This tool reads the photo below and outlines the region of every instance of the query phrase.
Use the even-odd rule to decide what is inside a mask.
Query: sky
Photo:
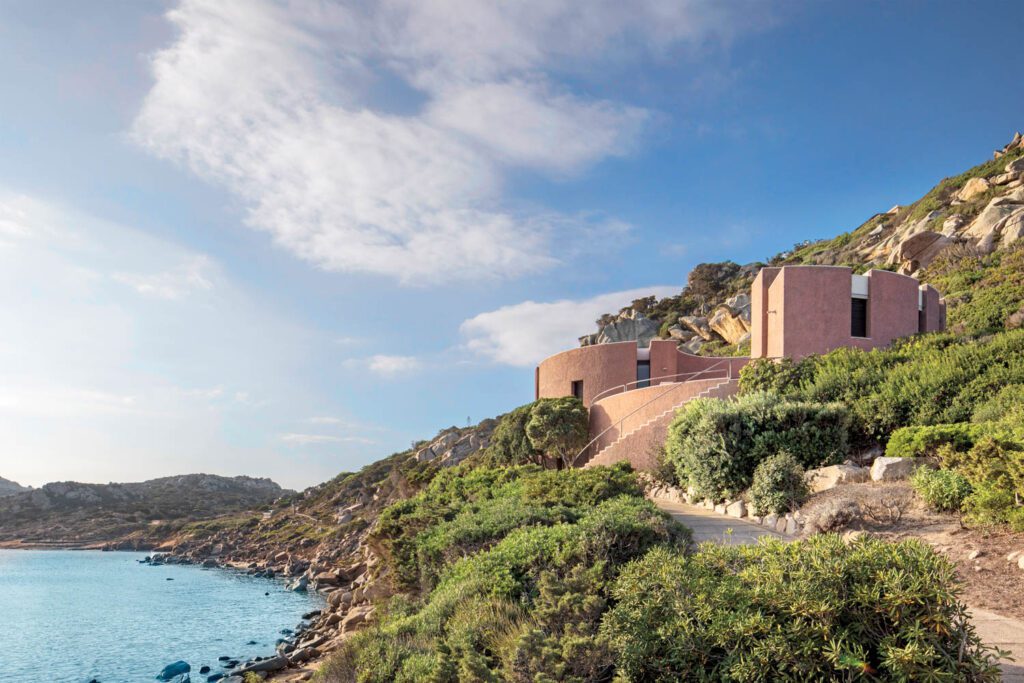
[[[1024,97],[1015,50],[1024,16],[1022,3],[636,0],[524,0],[502,3],[466,0],[114,1],[0,0],[0,475],[33,487],[52,481],[130,481],[191,472],[269,477],[289,488],[303,488],[397,452],[447,426],[472,424],[533,400],[533,365],[593,330],[595,318],[645,294],[676,294],[699,261],[765,259],[803,240],[835,236],[894,204],[914,201],[940,179],[983,161],[1024,125]]]

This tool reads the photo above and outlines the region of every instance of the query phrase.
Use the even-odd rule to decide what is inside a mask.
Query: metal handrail
[[[628,391],[628,387],[634,386],[647,381],[651,387],[658,383],[668,383],[664,380],[672,380],[677,378],[691,375],[700,374],[732,360],[733,359],[722,359],[708,367],[699,371],[654,377],[644,380],[638,380],[624,384],[611,387],[601,392],[591,400],[591,406],[603,398],[610,395],[616,395],[609,392],[616,392],[621,389],[623,394]],[[731,378],[731,362],[729,365],[730,376]]]
[[[684,385],[685,382],[673,383],[671,388],[661,393],[657,396],[644,403],[608,427],[590,441],[571,461],[570,466],[575,467],[580,457],[586,453],[591,447],[609,431],[614,428],[621,425],[627,419],[655,401]],[[732,381],[732,365],[727,358],[699,371],[692,373],[683,373],[683,375],[693,375],[692,379],[687,381],[694,381],[701,375],[716,369],[724,363],[727,363],[728,372],[726,377],[722,378],[728,381]]]

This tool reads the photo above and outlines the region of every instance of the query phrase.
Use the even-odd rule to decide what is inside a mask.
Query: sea
[[[289,592],[282,581],[253,577],[237,571],[177,565],[152,566],[138,563],[146,553],[54,550],[0,550],[0,683],[111,683],[153,681],[166,665],[181,660],[190,663],[192,683],[206,682],[208,675],[223,672],[221,656],[243,661],[259,655],[273,655],[277,642],[298,626],[303,614],[323,606],[317,594]],[[203,665],[211,667],[210,674],[198,673]]]

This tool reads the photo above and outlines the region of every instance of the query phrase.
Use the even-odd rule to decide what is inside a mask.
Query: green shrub
[[[488,467],[504,467],[529,464],[543,464],[546,460],[553,460],[561,466],[566,465],[587,443],[589,420],[588,412],[580,400],[572,397],[542,399],[519,407],[502,416],[498,421],[487,449],[473,459],[473,463]]]
[[[765,358],[753,359],[740,370],[739,393],[744,394],[762,392],[769,392],[781,395],[786,395],[798,390],[802,381],[813,373],[814,356],[796,362],[788,357],[777,360]]]
[[[596,503],[586,503],[588,511],[573,521],[549,526],[529,526],[511,530],[490,547],[447,562],[435,587],[423,599],[393,598],[376,624],[345,641],[323,668],[319,679],[326,682],[361,680],[368,683],[471,680],[576,681],[608,680],[615,660],[598,626],[609,605],[610,589],[621,567],[656,546],[667,545],[679,554],[689,546],[689,535],[635,491]],[[566,494],[558,494],[558,482],[534,492],[542,497],[580,495],[580,485],[568,485]],[[555,480],[567,479],[575,472],[548,472]]]
[[[546,457],[557,462],[561,468],[572,464],[572,460],[587,443],[589,423],[588,411],[580,400],[574,397],[539,399],[532,406],[529,420],[525,426],[531,445]]]
[[[1015,496],[1014,492],[990,482],[981,482],[973,486],[973,492],[965,499],[963,507],[965,512],[964,518],[970,525],[985,527],[1007,525],[1016,532],[1024,531],[1024,511],[1019,496]]]
[[[788,512],[796,508],[807,499],[808,489],[804,479],[804,470],[796,459],[788,453],[780,453],[769,457],[756,466],[749,492],[750,502],[759,515]]]
[[[1004,421],[1019,424],[1024,424],[1024,384],[1011,384],[1005,386],[990,398],[978,404],[973,411],[971,420],[976,423],[995,422]]]
[[[642,497],[642,490],[627,463],[608,468],[577,469],[561,472],[526,466],[499,469],[456,467],[440,472],[427,488],[415,497],[398,502],[383,511],[368,539],[386,560],[398,589],[428,591],[434,587],[443,568],[455,560],[491,546],[516,528],[573,523],[600,502],[624,495]]]
[[[965,500],[972,490],[971,484],[965,477],[954,471],[923,466],[917,469],[911,478],[910,482],[915,491],[931,509],[944,512],[956,512],[960,510]]]
[[[957,598],[954,566],[917,540],[894,543],[862,538],[848,545],[835,535],[828,534],[793,543],[771,541],[755,546],[704,545],[690,558],[657,549],[623,570],[612,592],[617,603],[601,624],[617,660],[616,680],[651,681],[790,681],[876,679],[901,681],[922,680],[999,681],[994,654],[979,641],[963,604]]]
[[[985,427],[975,424],[961,423],[926,426],[915,426],[900,428],[893,433],[886,447],[886,457],[925,457],[937,455],[939,448],[945,446],[957,451],[968,451],[985,431]]]
[[[750,486],[755,468],[762,460],[782,451],[790,453],[805,467],[809,468],[841,461],[847,452],[848,413],[842,406],[787,400],[768,393],[752,393],[727,401],[708,399],[691,401],[678,414],[670,425],[666,442],[666,454],[675,464],[681,485],[692,486],[698,496],[719,500],[735,496]]]

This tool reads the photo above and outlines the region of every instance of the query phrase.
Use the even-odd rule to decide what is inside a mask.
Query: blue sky
[[[676,292],[698,261],[763,259],[800,241],[849,231],[875,212],[916,199],[940,179],[981,161],[1024,125],[1024,97],[1014,53],[1024,7],[1016,2],[714,2],[525,0],[515,3],[391,0],[387,2],[14,2],[0,4],[0,475],[34,486],[53,480],[124,481],[193,471],[269,476],[289,487],[304,487],[407,447],[443,427],[495,415],[532,399],[533,363],[592,330],[591,320],[645,292]]]

